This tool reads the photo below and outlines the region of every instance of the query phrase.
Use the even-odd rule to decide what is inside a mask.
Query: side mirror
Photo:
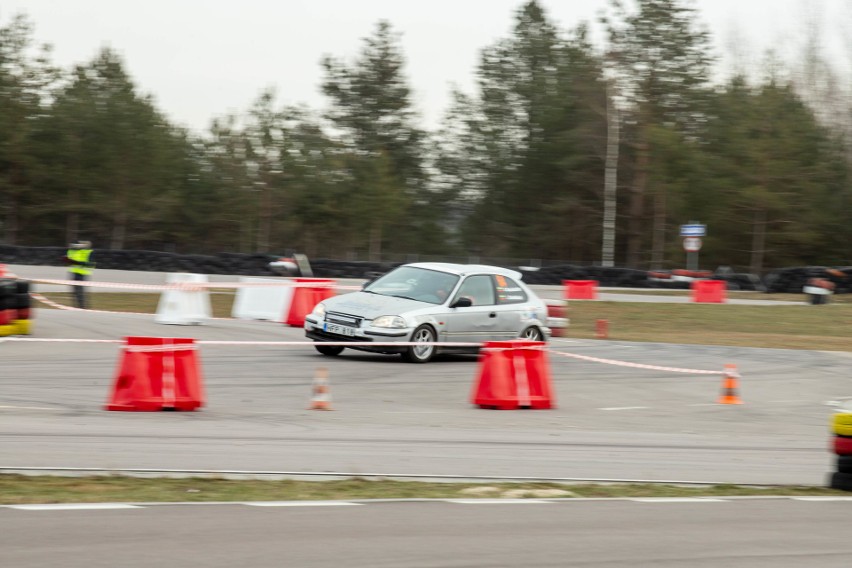
[[[452,308],[460,308],[469,307],[473,305],[471,299],[467,297],[459,297],[454,303],[449,306]]]

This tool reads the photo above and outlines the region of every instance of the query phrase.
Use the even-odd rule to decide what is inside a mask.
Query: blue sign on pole
[[[687,237],[701,237],[706,236],[706,225],[700,224],[687,224],[685,225],[681,225],[680,232],[680,236]]]

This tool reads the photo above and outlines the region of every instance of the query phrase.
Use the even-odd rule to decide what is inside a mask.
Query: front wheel
[[[543,335],[540,329],[536,327],[528,327],[522,332],[521,337],[522,339],[532,341],[544,341]]]
[[[341,346],[332,346],[319,344],[315,344],[315,349],[321,354],[327,356],[336,356],[340,354],[345,348]]]
[[[415,330],[411,338],[412,343],[424,344],[410,346],[402,355],[405,360],[412,363],[425,363],[432,359],[435,353],[435,347],[436,335],[433,329],[427,325],[422,325]]]

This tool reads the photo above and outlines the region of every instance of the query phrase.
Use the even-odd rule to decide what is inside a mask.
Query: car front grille
[[[356,328],[360,328],[364,318],[357,316],[335,312],[327,312],[325,315],[325,322]]]

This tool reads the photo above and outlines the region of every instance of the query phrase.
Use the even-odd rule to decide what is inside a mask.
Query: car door
[[[462,297],[468,297],[473,305],[466,307],[450,308],[445,318],[444,334],[447,341],[456,342],[471,342],[480,343],[485,341],[494,340],[498,332],[498,320],[495,290],[491,276],[487,274],[474,274],[466,277],[459,286],[450,304]]]
[[[496,308],[497,318],[496,332],[501,338],[506,340],[518,338],[530,319],[527,294],[520,285],[511,278],[495,274],[494,278],[496,286],[497,304]]]

